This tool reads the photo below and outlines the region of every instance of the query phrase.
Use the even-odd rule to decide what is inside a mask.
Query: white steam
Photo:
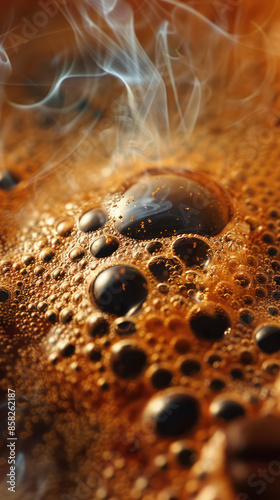
[[[20,31],[30,38],[21,41],[18,33],[12,32],[18,38],[13,45],[7,29],[0,46],[0,80],[3,88],[2,105],[6,110],[2,148],[5,152],[6,139],[12,132],[14,112],[19,118],[31,120],[36,135],[35,149],[45,148],[45,156],[35,177],[65,166],[65,161],[74,155],[77,160],[90,158],[117,167],[124,162],[140,157],[147,161],[159,161],[163,156],[172,154],[180,142],[186,144],[191,141],[197,122],[201,116],[205,119],[210,111],[218,116],[224,109],[238,108],[239,120],[256,108],[256,103],[262,107],[276,74],[279,43],[275,30],[271,30],[273,9],[260,26],[254,24],[246,35],[239,32],[243,7],[241,0],[229,0],[214,17],[199,10],[200,4],[194,1],[190,4],[172,0],[153,0],[140,2],[136,9],[124,0],[82,0],[78,2],[49,0],[44,10],[47,21],[42,28],[34,25],[35,20],[44,19],[39,11],[25,17]],[[29,64],[39,76],[35,83],[31,76],[20,77]],[[40,120],[49,123],[47,130],[43,130]],[[235,19],[233,30],[229,28],[231,16]],[[45,48],[50,41],[52,58]],[[223,126],[232,126],[233,120]],[[15,96],[15,89],[22,90]]]

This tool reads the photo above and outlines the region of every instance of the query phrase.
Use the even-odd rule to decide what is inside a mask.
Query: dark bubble
[[[243,379],[244,375],[244,374],[241,368],[237,367],[233,367],[229,372],[232,378],[238,380]]]
[[[197,337],[206,340],[213,341],[221,339],[224,335],[227,329],[231,326],[231,322],[229,317],[225,310],[218,306],[213,306],[209,307],[203,306],[196,306],[190,317],[190,325],[193,332]]]
[[[115,322],[114,324],[116,333],[121,336],[124,335],[129,335],[136,332],[136,326],[134,322],[127,318],[118,318]]]
[[[273,306],[269,306],[268,311],[270,315],[274,316],[278,315],[279,311],[277,307]]]
[[[102,258],[110,256],[118,249],[119,245],[118,239],[113,236],[109,235],[105,235],[100,237],[93,241],[90,247],[90,251],[93,256],[97,258]]]
[[[131,266],[121,265],[117,265],[104,270],[97,277],[90,285],[90,294],[98,306],[101,310],[119,316],[123,316],[127,314],[132,314],[136,312],[147,298],[148,290],[147,282],[143,275],[135,268]]]
[[[86,349],[87,354],[90,360],[94,362],[98,362],[101,360],[102,356],[100,349],[96,348],[97,347],[93,344],[89,344]]]
[[[274,353],[280,351],[280,328],[276,326],[272,325],[263,325],[256,330],[255,335],[255,339],[258,346],[262,351],[268,354]]]
[[[254,302],[254,298],[249,295],[244,295],[243,298],[244,305],[245,305],[249,306],[254,304],[255,300]]]
[[[52,273],[52,277],[56,280],[60,280],[61,279],[65,276],[65,272],[63,268],[58,267],[54,269]]]
[[[85,253],[85,249],[84,248],[80,246],[75,246],[70,252],[69,256],[70,260],[75,261],[79,260],[83,257]]]
[[[51,323],[54,324],[57,320],[57,316],[56,312],[52,310],[48,310],[45,314],[45,318]]]
[[[183,337],[177,337],[179,338],[175,338],[174,345],[174,350],[180,354],[184,354],[187,353],[190,349],[190,345],[188,341],[188,340]]]
[[[268,247],[268,248],[267,252],[269,256],[274,257],[278,254],[278,250],[277,247],[273,246],[272,246]]]
[[[7,170],[6,170],[0,173],[0,188],[3,190],[9,191],[13,189],[20,181],[16,174],[13,173]]]
[[[68,308],[64,308],[60,313],[59,318],[60,322],[64,324],[69,323],[72,319],[73,315],[73,311],[72,310]]]
[[[198,266],[200,267],[204,267],[208,264],[210,256],[210,249],[209,245],[199,238],[193,237],[182,237],[173,242],[173,250],[176,255],[182,260],[183,260],[188,267],[194,267]]]
[[[240,362],[244,365],[249,365],[253,363],[254,362],[254,358],[252,353],[250,351],[244,350],[240,353]]]
[[[39,257],[42,261],[46,262],[50,262],[54,256],[55,254],[55,253],[52,249],[48,247],[49,248],[45,248],[40,252]]]
[[[280,285],[280,275],[278,274],[274,276],[273,279],[273,281],[277,284],[275,285]]]
[[[255,275],[256,281],[260,284],[266,284],[267,282],[267,277],[262,273],[258,273]]]
[[[8,291],[4,288],[0,288],[0,303],[3,302],[7,301],[9,299],[10,295]]]
[[[226,385],[224,380],[220,378],[215,378],[211,380],[209,384],[209,388],[214,392],[219,392],[226,387],[224,386]]]
[[[280,369],[280,364],[278,360],[272,360],[270,361],[265,361],[262,366],[262,368],[266,373],[272,377],[274,377],[278,376]]]
[[[109,333],[109,331],[110,327],[108,322],[105,318],[97,316],[95,314],[91,316],[90,315],[86,322],[86,326],[88,334],[93,337],[101,337]]]
[[[186,376],[191,376],[195,375],[200,372],[201,368],[201,365],[197,360],[189,358],[190,359],[185,359],[181,361],[180,368],[181,372]]]
[[[279,301],[280,299],[280,292],[279,290],[275,290],[272,294],[272,298],[275,300]]]
[[[131,341],[124,340],[118,342],[112,347],[111,354],[110,362],[113,372],[119,377],[125,379],[133,378],[137,378],[142,372],[145,366],[147,361],[147,357],[145,352],[135,343]]]
[[[179,465],[183,467],[188,468],[192,467],[197,460],[197,453],[195,449],[186,442],[180,441],[174,443],[171,447],[171,451],[175,456]]]
[[[179,261],[175,259],[170,259],[163,257],[153,257],[148,264],[149,269],[158,281],[163,282],[161,281],[166,281],[170,278],[171,274],[177,273],[182,274],[182,268]]]
[[[280,262],[276,260],[274,260],[271,262],[271,266],[273,270],[278,272],[279,270],[280,272]]]
[[[75,346],[71,344],[66,344],[61,350],[61,356],[64,357],[69,357],[73,355],[75,351]]]
[[[234,278],[238,285],[242,287],[243,288],[247,288],[250,283],[250,281],[247,275],[243,273],[239,273],[235,275]]]
[[[198,422],[200,411],[199,403],[194,397],[180,388],[176,389],[168,389],[152,398],[145,409],[144,415],[144,419],[152,419],[154,422],[156,432],[163,436],[180,436],[189,433]]]
[[[27,254],[23,256],[22,261],[22,262],[27,266],[35,262],[35,257],[31,254]]]
[[[163,389],[167,388],[170,384],[173,377],[173,375],[171,371],[164,367],[158,366],[153,369],[153,373],[150,376],[150,380],[153,387],[157,389]]]
[[[235,400],[229,399],[219,399],[214,401],[211,405],[211,414],[218,420],[222,420],[227,422],[244,416],[246,415],[246,411],[243,405]]]
[[[163,246],[161,242],[157,241],[153,241],[149,243],[148,243],[146,247],[146,250],[151,254],[157,253],[161,251]]]
[[[95,208],[88,211],[81,216],[78,223],[78,228],[82,231],[86,233],[88,232],[97,230],[105,224],[107,220],[107,216],[105,211],[103,209],[99,208]]]
[[[222,356],[216,353],[210,353],[206,355],[206,360],[209,365],[215,367],[219,366],[222,361]]]
[[[114,213],[116,229],[122,234],[140,240],[173,236],[179,234],[198,234],[209,236],[219,233],[229,221],[231,215],[228,200],[221,188],[208,179],[202,184],[193,178],[194,174],[189,172],[184,175],[176,175],[169,173],[165,174],[144,176],[124,193]]]
[[[265,242],[267,244],[272,244],[274,241],[274,235],[271,233],[264,233],[262,237],[263,242]]]
[[[239,311],[239,315],[240,319],[244,325],[249,325],[253,322],[254,318],[254,314],[251,310],[247,309],[243,309]]]

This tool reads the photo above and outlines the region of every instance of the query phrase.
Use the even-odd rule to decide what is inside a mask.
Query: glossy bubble
[[[178,259],[174,258],[175,259],[170,259],[163,257],[153,257],[148,264],[149,269],[156,279],[161,282],[166,281],[171,277],[171,275],[176,273],[177,275],[182,273],[182,268]]]
[[[227,422],[244,416],[246,415],[246,411],[243,405],[237,401],[230,399],[226,399],[222,398],[216,400],[211,404],[210,411],[213,416],[218,420],[222,420]]]
[[[147,282],[144,276],[135,267],[124,265],[116,265],[108,268],[101,272],[97,277],[90,285],[90,296],[101,310],[118,316],[123,316],[127,314],[132,314],[138,310],[146,299],[147,298],[148,290]]]
[[[216,306],[212,304],[207,304],[207,306],[205,305],[196,306],[191,313],[190,318],[190,325],[193,332],[198,338],[206,340],[213,341],[221,339],[224,335],[227,329],[231,326],[231,322],[229,317],[226,311],[220,306]]]
[[[176,255],[189,267],[196,267],[198,266],[204,268],[209,261],[210,257],[210,249],[209,245],[200,238],[192,237],[181,237],[176,240],[173,245],[173,250]]]
[[[179,234],[196,234],[211,236],[221,232],[230,219],[231,212],[228,200],[222,189],[215,183],[201,176],[197,176],[190,172],[179,175],[168,173],[142,176],[137,182],[126,190],[113,214],[116,228],[120,233],[135,239],[142,240],[171,236]]]
[[[144,419],[151,419],[154,423],[156,432],[163,436],[180,436],[189,433],[198,422],[200,411],[199,404],[195,397],[191,395],[183,389],[179,388],[174,389],[168,389],[160,393],[151,399],[144,412]]]
[[[258,346],[262,351],[268,354],[277,353],[280,349],[280,327],[273,325],[263,325],[256,330],[255,335],[255,339]]]
[[[113,236],[109,235],[105,235],[100,237],[93,241],[90,247],[90,251],[93,256],[97,258],[102,258],[107,257],[113,254],[118,248],[119,244],[118,239]]]
[[[10,295],[7,289],[6,289],[2,287],[0,289],[0,303],[3,302],[7,301],[9,299]]]
[[[107,217],[106,213],[103,209],[99,208],[95,208],[88,211],[83,214],[80,218],[78,224],[78,228],[82,231],[86,233],[91,231],[95,231],[101,227],[106,223]]]
[[[119,377],[125,379],[138,377],[141,373],[146,365],[147,359],[146,353],[135,342],[128,340],[124,340],[116,343],[112,348],[110,361],[113,372]]]

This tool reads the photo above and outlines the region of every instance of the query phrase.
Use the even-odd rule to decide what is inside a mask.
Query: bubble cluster
[[[88,191],[84,200],[78,196],[68,203],[44,209],[19,232],[0,262],[1,346],[4,360],[1,375],[13,381],[11,359],[16,367],[16,375],[23,392],[29,394],[30,414],[24,436],[36,421],[46,420],[46,432],[54,436],[54,421],[60,434],[57,438],[44,439],[44,453],[55,458],[55,468],[62,474],[56,449],[60,449],[66,480],[77,463],[82,478],[89,475],[91,466],[86,459],[80,464],[80,453],[102,464],[102,475],[107,481],[96,490],[96,498],[160,498],[176,498],[183,500],[198,491],[207,474],[202,467],[205,449],[218,430],[223,433],[232,425],[249,420],[271,406],[271,393],[276,390],[280,367],[277,355],[280,348],[279,302],[280,290],[278,250],[280,224],[278,210],[270,209],[266,221],[248,215],[232,189],[223,188],[217,176],[183,169],[162,168],[142,173],[97,194]],[[34,385],[39,387],[37,395],[29,393]],[[199,481],[191,479],[200,470]],[[69,453],[64,451],[63,442],[67,443]],[[44,407],[39,405],[43,393]],[[57,448],[51,448],[53,439]]]

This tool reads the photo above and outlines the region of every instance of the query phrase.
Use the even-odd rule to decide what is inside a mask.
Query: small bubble
[[[182,268],[178,259],[170,259],[163,257],[153,257],[148,264],[149,269],[156,279],[161,282],[169,279],[172,274],[182,274]]]
[[[280,362],[277,360],[267,360],[263,362],[262,366],[262,370],[272,377],[274,377],[278,376],[280,369]]]
[[[97,258],[104,258],[110,256],[118,249],[119,245],[118,239],[113,236],[107,235],[106,236],[102,236],[93,241],[90,247],[90,251],[93,256]]]
[[[150,254],[159,253],[162,249],[163,246],[161,242],[157,241],[152,241],[147,244],[146,249]]]
[[[34,269],[34,273],[36,276],[40,276],[45,272],[45,268],[42,266],[36,266]]]
[[[97,316],[96,314],[91,314],[93,315],[89,316],[86,322],[86,326],[88,334],[93,337],[101,337],[109,333],[110,326],[107,320],[101,316]]]
[[[88,232],[95,231],[100,228],[105,224],[107,220],[107,216],[105,211],[103,209],[99,208],[95,208],[90,210],[86,212],[81,216],[79,220],[78,225],[79,230],[86,233]]]
[[[70,252],[69,256],[70,260],[75,261],[79,260],[83,257],[85,253],[85,249],[84,248],[80,246],[75,246]]]
[[[54,310],[49,310],[45,313],[45,317],[50,323],[54,324],[57,320],[57,315]]]
[[[174,339],[174,348],[176,352],[180,354],[184,354],[188,352],[190,349],[190,345],[188,341],[188,340],[183,337],[179,337]]]
[[[189,267],[200,267],[204,268],[209,263],[210,257],[210,246],[201,239],[194,237],[181,237],[174,242],[172,247],[175,254]]]
[[[73,315],[73,311],[72,310],[68,308],[65,308],[61,310],[59,317],[60,322],[63,324],[69,323],[72,319]]]
[[[210,388],[212,392],[219,392],[224,389],[226,385],[224,380],[220,378],[215,378],[211,380],[209,384],[209,388]]]
[[[193,376],[197,374],[201,371],[201,365],[199,361],[195,359],[191,358],[186,358],[182,360],[181,359],[180,368],[180,369],[183,375],[188,376]]]
[[[22,262],[27,266],[35,262],[35,260],[34,255],[30,254],[26,254],[28,255],[24,255],[22,259]]]
[[[60,352],[61,356],[66,358],[72,356],[74,354],[75,350],[75,346],[71,344],[67,344],[63,346]]]
[[[90,360],[94,362],[98,362],[101,360],[102,356],[101,350],[97,348],[94,343],[87,344],[85,351]]]
[[[156,365],[154,367],[153,364],[150,368],[150,373],[149,375],[150,381],[153,387],[157,389],[163,389],[167,388],[170,384],[172,380],[173,376],[172,372],[168,369],[164,367]]]
[[[45,262],[50,262],[54,256],[55,254],[54,252],[51,248],[47,247],[42,250],[39,255],[39,259]]]
[[[63,237],[65,237],[69,236],[74,226],[74,222],[72,218],[68,218],[63,220],[62,220],[57,223],[56,230],[59,235]]]
[[[234,278],[238,285],[244,288],[248,287],[250,283],[248,276],[243,273],[239,273],[234,276]]]
[[[206,340],[213,341],[221,339],[224,335],[227,329],[231,326],[231,322],[229,317],[226,311],[222,307],[218,306],[207,304],[207,306],[199,305],[201,306],[195,306],[190,316],[190,325],[193,332],[198,338]]]
[[[262,351],[268,354],[271,354],[280,351],[280,328],[276,326],[272,325],[263,325],[257,329],[255,333],[255,337],[256,343],[260,349]]]
[[[147,357],[145,352],[136,343],[129,340],[120,341],[113,345],[111,352],[110,364],[114,373],[119,377],[125,379],[133,378],[137,378],[142,372],[145,366],[147,361]]]
[[[128,318],[123,317],[117,319],[114,324],[116,333],[121,336],[124,335],[130,335],[136,332],[136,327],[135,323]]]
[[[239,317],[243,324],[248,325],[249,325],[253,322],[254,318],[254,315],[252,311],[248,309],[242,309],[240,310],[239,311]]]
[[[10,294],[8,290],[2,287],[0,289],[0,303],[6,302],[10,297]]]
[[[200,411],[200,407],[198,401],[192,395],[180,388],[176,388],[172,389],[167,389],[154,397],[148,402],[143,415],[144,420],[148,419],[154,422],[156,432],[161,435],[164,436],[172,437],[184,435],[190,432],[198,422]]]
[[[237,401],[230,399],[223,398],[221,399],[217,399],[211,404],[210,408],[210,412],[217,420],[221,420],[227,422],[231,421],[238,418],[246,416],[246,411],[243,405]]]
[[[65,272],[62,268],[58,267],[59,268],[55,268],[51,274],[52,278],[56,280],[60,280],[61,279],[65,276]]]
[[[175,456],[177,461],[179,465],[185,468],[188,468],[192,467],[197,460],[197,453],[195,449],[189,444],[187,442],[181,441],[177,441],[171,445],[170,450]]]

